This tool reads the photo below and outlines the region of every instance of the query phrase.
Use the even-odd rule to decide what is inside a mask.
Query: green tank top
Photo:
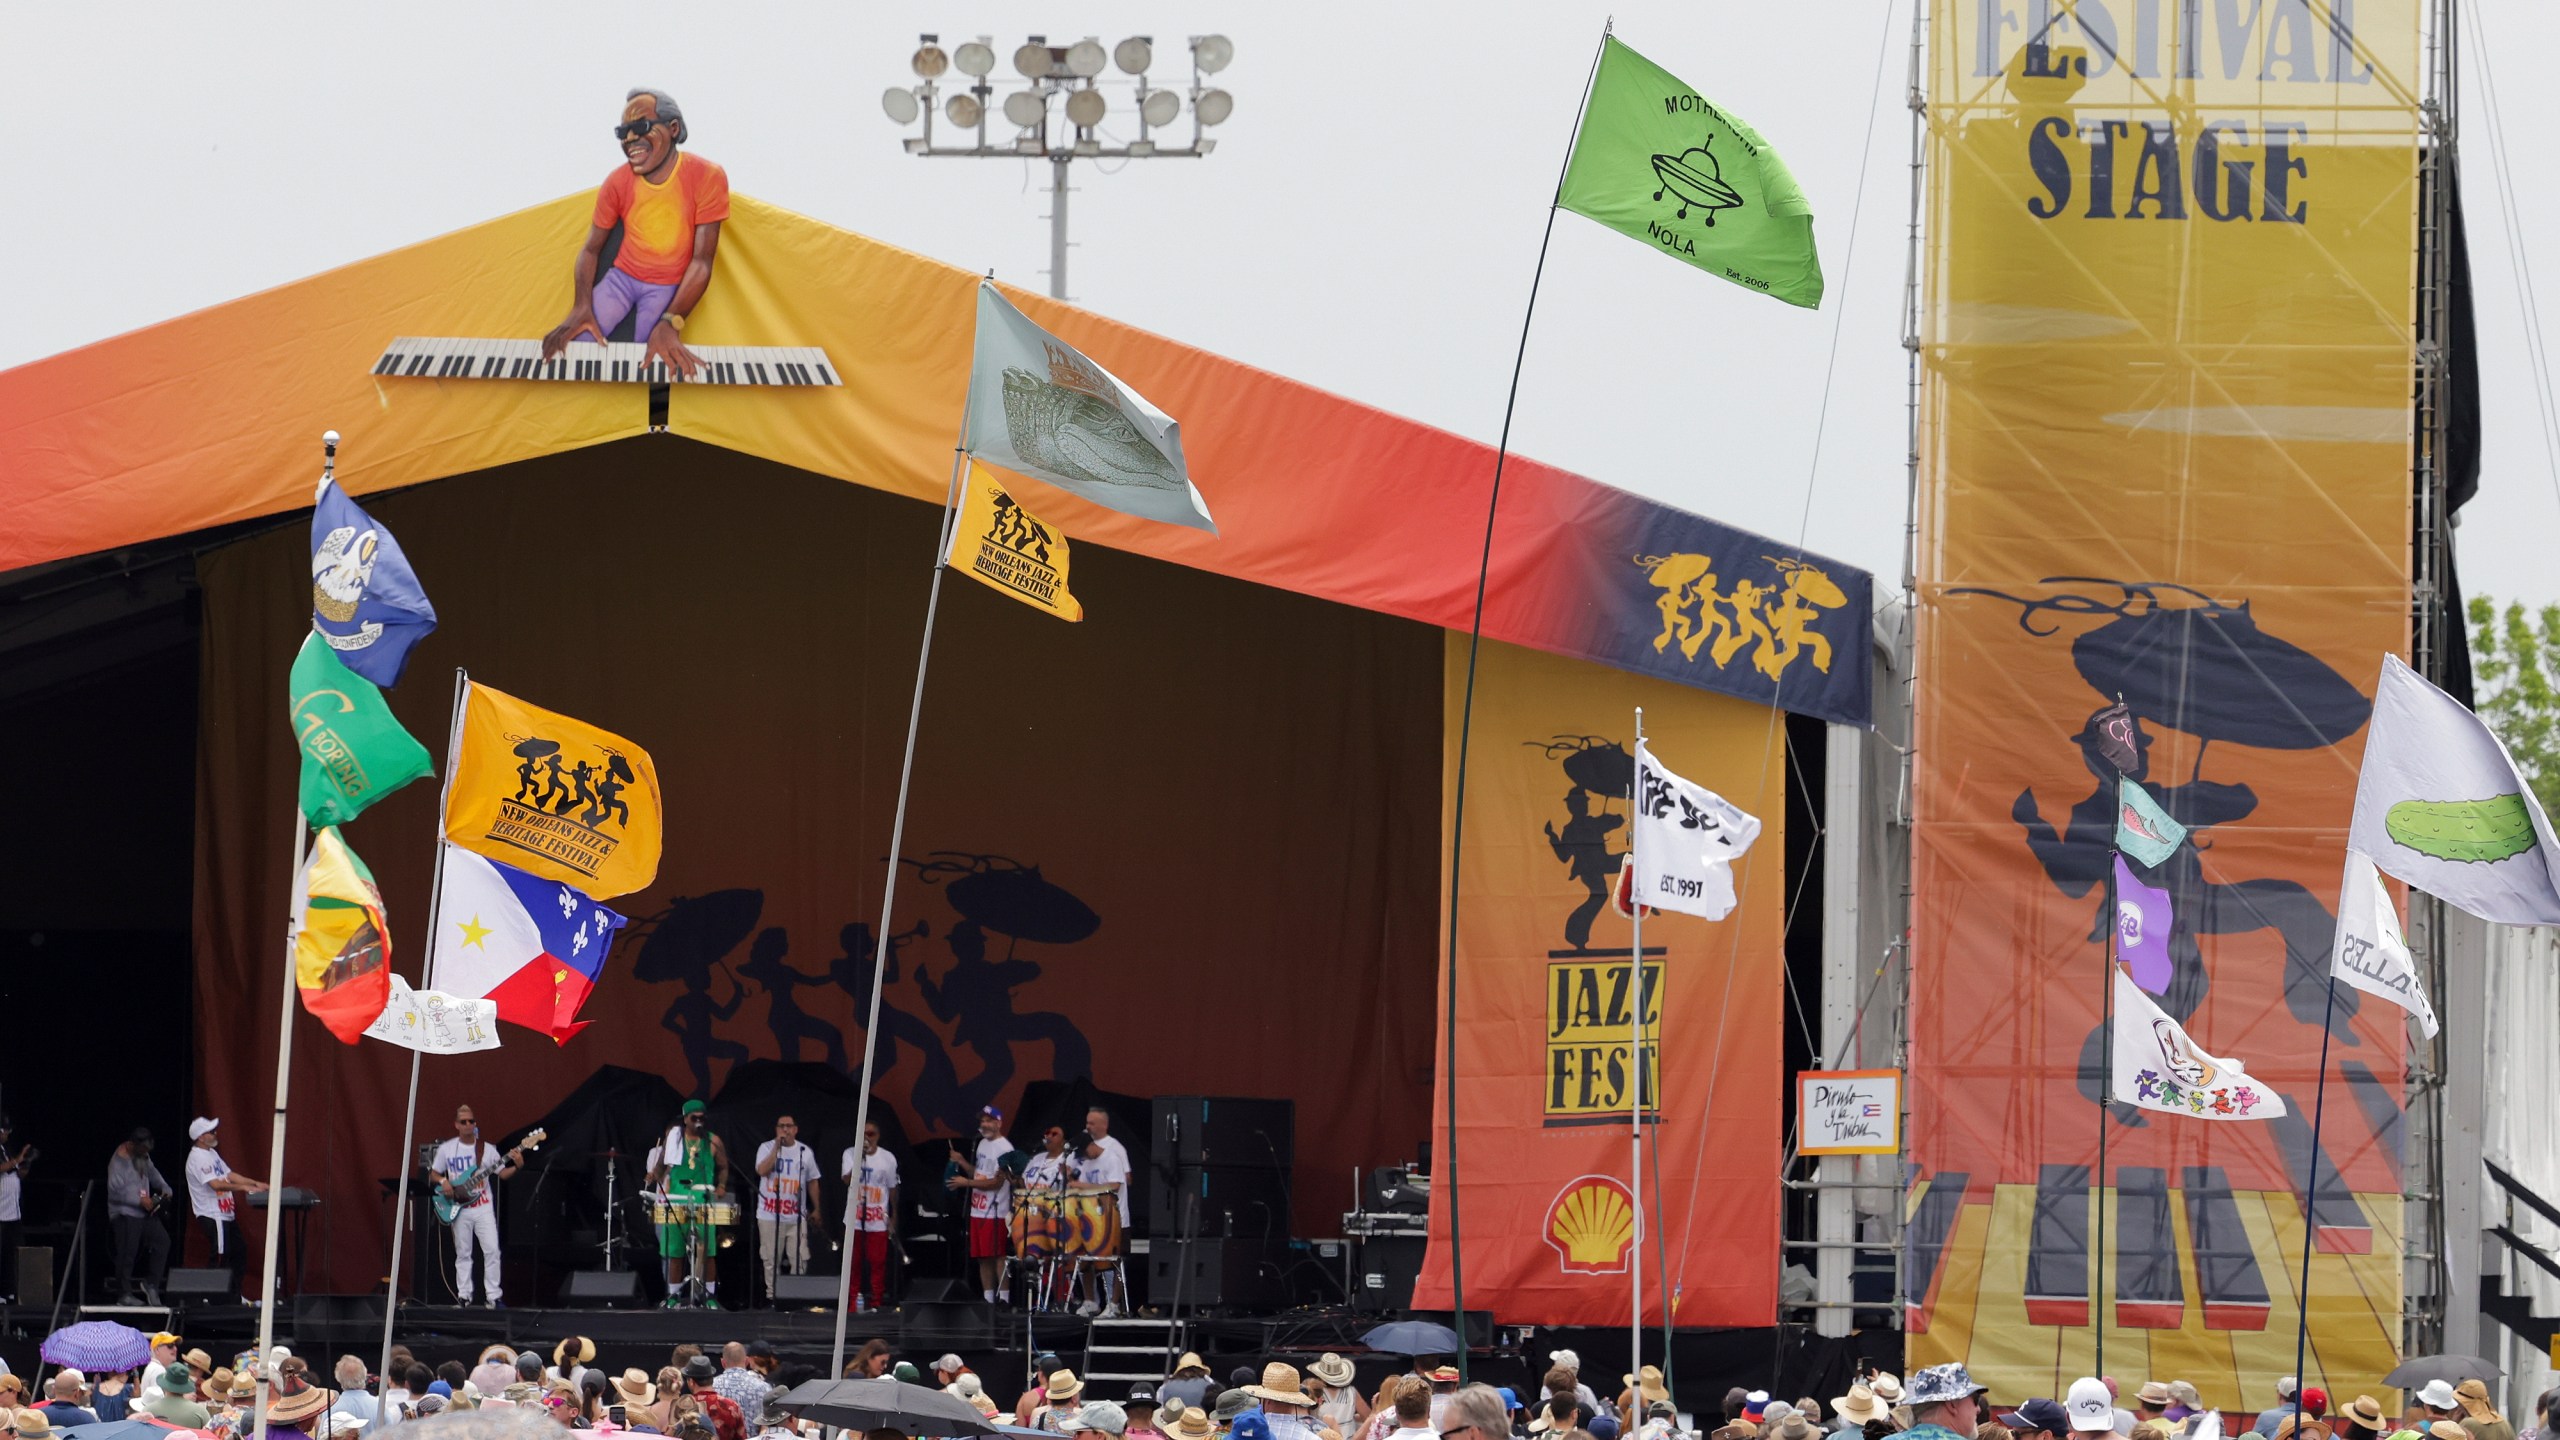
[[[669,1164],[668,1184],[669,1190],[709,1191],[717,1182],[717,1165],[709,1138],[705,1137],[699,1140],[680,1138],[676,1159]]]

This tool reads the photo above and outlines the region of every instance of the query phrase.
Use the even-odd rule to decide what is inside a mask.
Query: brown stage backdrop
[[[876,1090],[913,1135],[954,1132],[986,1100],[1011,1108],[1025,1082],[1083,1070],[1114,1092],[1289,1096],[1298,1102],[1296,1234],[1332,1233],[1353,1167],[1408,1158],[1429,1123],[1440,831],[1442,635],[1437,629],[1096,547],[1083,547],[1074,578],[1090,619],[1068,626],[966,582],[946,585],[904,854],[1031,864],[1101,918],[1088,939],[1039,945],[960,923],[937,876],[902,873],[895,929],[925,928],[898,950],[883,1026],[897,1049]],[[391,700],[406,726],[442,757],[456,664],[509,693],[628,735],[657,759],[669,822],[658,883],[609,903],[636,921],[584,1011],[594,1025],[563,1048],[510,1026],[502,1051],[425,1061],[419,1134],[436,1140],[465,1100],[493,1135],[534,1120],[604,1063],[660,1072],[685,1093],[706,1093],[750,1056],[859,1064],[862,1038],[852,980],[866,975],[937,518],[929,506],[687,441],[641,437],[366,499],[404,545],[442,617]],[[286,672],[308,618],[306,526],[299,520],[205,556],[195,942],[200,1103],[228,1121],[226,1155],[239,1169],[271,1180],[267,1125],[290,865],[296,754],[286,717]],[[311,1234],[312,1288],[366,1290],[385,1272],[390,1208],[376,1181],[396,1166],[408,1053],[376,1042],[342,1047],[297,1009],[291,1140],[282,1178],[326,1197]],[[436,790],[422,781],[347,827],[384,888],[399,971],[414,980],[424,960]],[[643,984],[632,956],[678,902],[731,914],[735,946],[671,948],[671,979]],[[818,1136],[829,1163],[847,1137]]]

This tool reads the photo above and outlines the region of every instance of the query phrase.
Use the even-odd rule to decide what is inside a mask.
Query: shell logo
[[[1551,1203],[1544,1226],[1545,1239],[1559,1253],[1562,1270],[1568,1274],[1617,1274],[1626,1272],[1629,1252],[1635,1239],[1636,1216],[1630,1193],[1622,1180],[1592,1173],[1569,1180]]]

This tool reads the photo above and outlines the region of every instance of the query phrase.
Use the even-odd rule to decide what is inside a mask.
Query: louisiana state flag
[[[458,997],[495,1001],[499,1019],[542,1032],[562,1044],[585,1025],[574,1017],[600,976],[604,960],[627,919],[574,888],[447,843],[443,848],[443,879],[430,954],[430,988]]]
[[[295,899],[293,955],[297,985],[306,1009],[344,1043],[355,1044],[389,1003],[389,938],[380,895],[368,868],[344,842],[335,826],[317,830],[298,882]]]

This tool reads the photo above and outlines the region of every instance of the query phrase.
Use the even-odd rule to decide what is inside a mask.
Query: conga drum
[[[1061,1196],[1046,1190],[1017,1190],[1013,1198],[1011,1237],[1015,1256],[1024,1259],[1044,1259],[1060,1253],[1061,1233]]]
[[[1121,1252],[1122,1232],[1117,1205],[1117,1193],[1114,1187],[1075,1185],[1063,1197],[1063,1213],[1060,1218],[1059,1238],[1066,1254],[1084,1257],[1115,1257]]]

